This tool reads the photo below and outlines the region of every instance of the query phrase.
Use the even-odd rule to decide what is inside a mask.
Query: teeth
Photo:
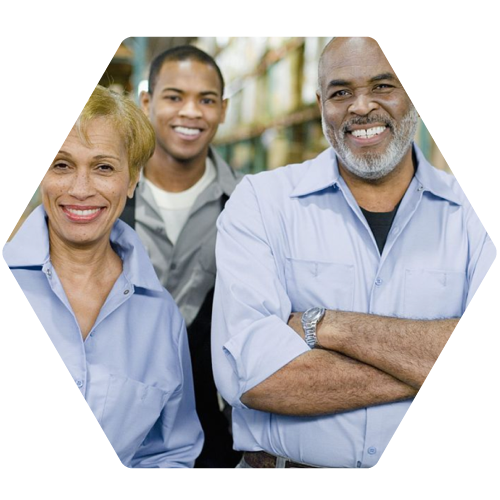
[[[360,138],[370,138],[376,135],[378,135],[385,131],[386,127],[372,127],[374,128],[355,130],[351,132],[355,137]]]
[[[101,209],[87,209],[85,210],[69,209],[70,208],[66,209],[72,214],[79,216],[87,216],[92,215],[97,213]]]
[[[193,136],[197,135],[201,132],[200,129],[189,128],[185,127],[177,126],[179,127],[174,127],[174,130],[185,135],[188,135]]]

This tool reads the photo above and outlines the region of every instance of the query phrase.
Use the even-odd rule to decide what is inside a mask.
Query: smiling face
[[[90,122],[87,128],[89,143],[85,142],[73,128],[50,167],[41,183],[42,202],[48,217],[51,246],[61,244],[67,247],[86,247],[109,241],[112,226],[123,210],[127,196],[132,196],[137,180],[131,180],[129,170],[127,153],[122,139],[111,122],[105,118],[96,118]]]
[[[359,178],[370,180],[382,179],[398,168],[411,164],[411,143],[415,134],[418,121],[418,115],[402,86],[377,43],[370,38],[339,38],[332,41],[325,51],[321,60],[319,76],[320,90],[318,99],[321,109],[324,134],[338,155],[341,169],[345,169]]]
[[[142,108],[149,117],[156,134],[156,154],[165,154],[180,162],[187,162],[198,159],[204,160],[208,152],[208,148],[217,131],[218,126],[224,121],[227,102],[222,100],[220,79],[215,69],[210,65],[193,60],[169,61],[164,63],[158,75],[153,94],[144,93],[141,97]]]

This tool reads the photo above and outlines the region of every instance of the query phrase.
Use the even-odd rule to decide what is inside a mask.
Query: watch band
[[[314,307],[305,311],[302,316],[301,320],[304,331],[305,341],[311,349],[318,347],[317,336],[317,324],[321,321],[325,314],[326,310],[321,307]]]
[[[310,348],[313,349],[317,346],[316,324],[312,325],[311,325],[306,328],[304,328],[305,337],[305,341]]]

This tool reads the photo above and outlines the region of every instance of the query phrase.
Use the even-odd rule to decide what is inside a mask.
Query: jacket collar
[[[217,172],[217,177],[216,181],[219,185],[224,193],[229,197],[234,190],[241,177],[241,175],[233,170],[222,158],[215,150],[211,145],[209,151],[209,155],[213,162]]]
[[[210,145],[208,155],[213,163],[217,173],[215,183],[219,186],[221,191],[229,197],[242,177],[240,173],[234,171],[223,159],[216,151],[213,146]],[[144,178],[144,169],[141,169],[139,181],[139,184],[136,189],[140,189],[144,190],[145,183],[143,182]]]

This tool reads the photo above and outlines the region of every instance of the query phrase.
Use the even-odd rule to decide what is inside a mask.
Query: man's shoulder
[[[419,166],[417,173],[417,178],[422,185],[428,192],[442,203],[446,204],[450,204],[458,209],[453,213],[460,214],[461,218],[460,226],[467,234],[469,239],[477,243],[483,241],[486,235],[486,231],[460,184],[453,174],[444,170],[435,167],[428,163]]]
[[[422,186],[444,200],[461,205],[468,205],[467,199],[455,176],[451,172],[438,168],[430,163],[418,147],[414,145],[415,152],[417,156],[418,166],[415,176]]]
[[[442,181],[447,184],[454,197],[452,201],[459,205],[462,211],[468,230],[469,234],[480,234],[481,236],[487,232],[475,211],[465,192],[454,175],[445,171],[438,170],[437,174],[439,175]]]
[[[319,157],[313,159],[307,160],[301,163],[294,163],[290,164],[270,170],[251,175],[245,177],[254,188],[258,192],[263,195],[270,194],[268,195],[275,196],[281,193],[285,195],[290,196],[300,183],[306,178],[311,175],[317,175],[312,171],[321,161]]]
[[[243,174],[229,165],[215,149],[213,146],[210,146],[208,157],[212,160],[214,166],[217,172],[217,178],[219,183],[228,196],[230,195],[235,188],[237,184],[241,181],[244,176]]]

